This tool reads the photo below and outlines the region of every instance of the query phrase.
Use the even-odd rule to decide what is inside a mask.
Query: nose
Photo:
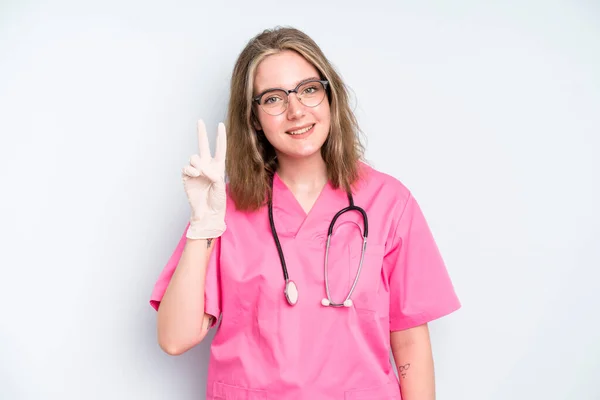
[[[288,97],[287,114],[288,119],[295,119],[299,118],[303,116],[305,112],[304,106],[299,100],[296,93],[290,93]]]

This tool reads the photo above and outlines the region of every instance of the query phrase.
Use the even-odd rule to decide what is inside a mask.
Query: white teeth
[[[314,125],[313,123],[313,125],[306,127],[306,128],[295,131],[291,131],[287,133],[294,135],[299,135],[304,133],[310,130]]]

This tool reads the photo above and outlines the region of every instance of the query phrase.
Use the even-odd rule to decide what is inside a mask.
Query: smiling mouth
[[[298,130],[285,132],[291,135],[300,135],[307,132],[314,127],[315,123],[311,125],[306,127]]]

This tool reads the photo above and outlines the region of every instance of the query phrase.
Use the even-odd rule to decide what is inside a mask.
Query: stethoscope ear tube
[[[367,215],[364,209],[360,207],[354,205],[352,194],[350,192],[347,194],[349,202],[349,206],[344,208],[336,213],[331,222],[328,229],[328,239],[332,235],[335,224],[338,218],[346,212],[351,211],[357,211],[361,213],[363,219],[364,229],[363,236],[364,238],[368,237],[368,220]]]

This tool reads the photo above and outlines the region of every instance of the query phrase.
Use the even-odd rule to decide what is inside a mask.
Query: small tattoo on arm
[[[398,370],[399,373],[402,378],[405,378],[407,374],[407,370],[409,369],[410,365],[409,363],[399,367]]]
[[[213,240],[214,240],[213,238],[209,238],[208,240],[207,238],[207,248],[210,248],[211,245]]]

